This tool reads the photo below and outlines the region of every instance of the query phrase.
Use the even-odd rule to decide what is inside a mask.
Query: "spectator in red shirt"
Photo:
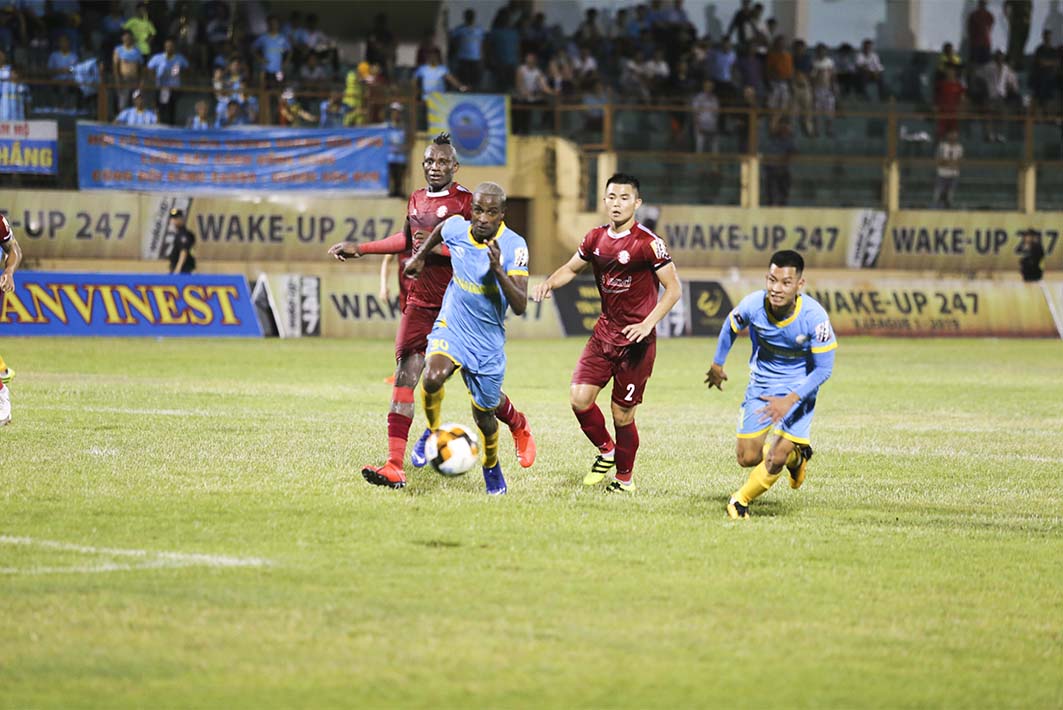
[[[987,0],[979,0],[977,9],[968,16],[967,27],[970,62],[975,65],[982,65],[988,63],[991,58],[991,34],[995,21],[994,17],[987,7]]]
[[[942,77],[935,88],[935,108],[938,115],[938,137],[944,137],[952,131],[956,131],[958,127],[957,113],[965,95],[965,87],[958,79],[954,70],[946,67],[942,73]]]

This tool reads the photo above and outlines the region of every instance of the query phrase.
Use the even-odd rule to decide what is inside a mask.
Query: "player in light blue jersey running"
[[[783,250],[772,255],[766,279],[766,289],[749,294],[732,310],[721,329],[716,352],[706,378],[707,386],[720,389],[727,378],[722,366],[739,332],[747,328],[752,342],[751,371],[737,434],[737,461],[742,468],[755,467],[744,485],[730,497],[727,507],[728,515],[733,519],[748,518],[750,502],[765,492],[779,479],[784,466],[789,470],[791,488],[799,488],[804,480],[808,463],[813,453],[810,443],[810,430],[818,389],[832,374],[837,342],[827,314],[818,302],[802,293],[804,260],[797,251]]]
[[[470,221],[456,215],[438,225],[406,266],[405,274],[416,277],[424,266],[427,254],[443,242],[450,251],[453,276],[446,290],[439,315],[429,336],[423,381],[425,414],[431,430],[439,427],[444,383],[459,367],[471,395],[473,416],[484,440],[484,477],[488,495],[506,494],[506,484],[498,459],[498,423],[495,412],[501,401],[501,389],[506,365],[504,319],[508,307],[521,316],[527,307],[528,251],[525,239],[508,228],[503,221],[506,204],[506,194],[498,184],[487,182],[477,185],[473,195]]]

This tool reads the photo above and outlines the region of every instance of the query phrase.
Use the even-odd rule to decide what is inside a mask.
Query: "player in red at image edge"
[[[779,479],[784,467],[788,470],[791,488],[796,489],[803,484],[813,451],[810,444],[810,431],[819,388],[832,375],[837,340],[826,312],[816,300],[800,292],[805,285],[803,256],[792,250],[783,250],[772,255],[766,277],[766,288],[747,295],[729,314],[721,328],[716,351],[705,381],[709,388],[720,388],[727,377],[723,369],[728,353],[741,331],[748,329],[752,345],[749,382],[741,409],[737,433],[736,455],[740,466],[752,469],[745,484],[731,495],[726,508],[728,516],[735,520],[748,518],[750,503],[764,493]]]
[[[574,256],[534,290],[533,299],[538,302],[550,297],[552,291],[569,283],[579,274],[591,266],[601,299],[602,312],[580,357],[571,381],[570,403],[583,432],[599,451],[583,484],[598,485],[615,469],[606,490],[634,492],[633,470],[640,439],[634,418],[653,368],[656,349],[656,325],[680,299],[682,286],[663,240],[635,220],[635,212],[642,203],[638,179],[619,172],[608,179],[603,202],[610,222],[587,233]],[[599,393],[612,378],[611,411],[616,438],[610,436],[603,414],[595,402]],[[664,285],[664,292],[658,300],[659,286]]]
[[[0,249],[3,253],[4,267],[0,275],[0,307],[2,307],[2,299],[15,288],[14,274],[22,259],[22,251],[5,216],[0,215]],[[11,420],[11,407],[10,392],[8,385],[15,375],[15,371],[8,366],[0,355],[0,427],[9,424]]]
[[[443,245],[429,254],[418,279],[413,280],[401,274],[413,253],[440,223],[455,215],[468,219],[471,215],[472,194],[453,179],[460,166],[448,134],[442,133],[426,147],[422,164],[427,185],[411,194],[407,207],[407,217],[403,231],[381,240],[360,244],[341,242],[329,248],[329,254],[341,261],[359,258],[367,254],[400,254],[400,300],[402,316],[395,344],[396,368],[391,405],[387,420],[389,458],[383,466],[365,466],[362,471],[364,477],[372,484],[398,488],[405,487],[406,479],[403,466],[408,438],[414,415],[414,393],[424,368],[428,338],[440,310],[452,273],[449,250]],[[514,407],[504,392],[495,414],[511,430],[520,466],[529,467],[535,462],[536,447],[526,416]],[[428,417],[428,426],[415,444],[411,453],[411,463],[417,468],[425,466],[424,445],[432,431],[440,423]]]

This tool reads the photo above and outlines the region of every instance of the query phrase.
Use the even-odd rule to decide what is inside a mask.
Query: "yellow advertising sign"
[[[1056,337],[1057,333],[1049,308],[1041,288],[1036,284],[985,281],[909,279],[877,279],[855,274],[851,277],[829,277],[820,279],[810,274],[805,292],[820,302],[829,314],[833,328],[840,334],[880,335],[921,337],[940,336]]]
[[[105,192],[45,191],[37,190],[2,190],[0,194],[0,210],[8,219],[27,259],[50,258],[89,258],[140,259],[140,207],[138,197],[111,191]]]
[[[887,215],[878,210],[777,208],[749,209],[664,205],[655,226],[649,225],[666,243],[678,267],[715,267],[766,268],[772,252],[784,249],[801,251],[809,268],[840,268],[862,265],[854,260],[860,254],[851,248],[879,237]]]
[[[401,230],[404,223],[406,202],[400,199],[376,198],[333,198],[286,195],[259,197],[146,194],[140,196],[144,218],[141,230],[143,237],[143,259],[161,258],[168,252],[167,216],[171,209],[182,209],[186,214],[186,225],[197,237],[197,258],[208,260],[286,261],[315,261],[324,259],[328,246],[340,241],[366,242],[383,238]]]
[[[387,301],[379,297],[379,277],[369,274],[343,274],[332,272],[320,275],[320,336],[327,337],[395,338],[401,315],[397,290],[393,287],[392,295]],[[556,309],[551,301],[538,304],[530,301],[525,316],[515,316],[510,310],[506,323],[507,338],[555,338],[563,335]],[[271,275],[269,279],[276,306],[284,319],[290,311],[300,311],[304,313],[308,310],[305,289],[297,300],[300,306],[293,307],[292,288],[285,286],[293,281],[292,275]]]
[[[991,271],[1013,271],[1018,273],[1022,232],[1032,228],[1040,233],[1045,253],[1045,270],[1057,271],[1063,268],[1063,247],[1059,238],[1063,228],[1063,213],[1033,213],[925,211],[903,211],[890,214],[880,253],[869,261],[877,268],[935,270],[950,272]]]

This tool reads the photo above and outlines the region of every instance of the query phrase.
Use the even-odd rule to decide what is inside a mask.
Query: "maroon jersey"
[[[407,214],[411,234],[413,238],[410,250],[415,249],[427,238],[438,224],[455,214],[467,219],[471,217],[472,192],[457,183],[452,183],[447,190],[432,192],[425,187],[416,191],[409,197]],[[424,267],[418,278],[410,283],[407,302],[414,306],[437,309],[441,307],[444,294],[452,276],[452,270],[449,256],[429,254]],[[400,256],[400,268],[404,268],[412,252],[408,251]]]
[[[658,301],[659,281],[656,271],[672,262],[665,245],[658,236],[635,221],[631,228],[617,235],[607,226],[597,227],[586,234],[578,249],[578,254],[583,260],[591,262],[602,303],[602,313],[594,329],[594,336],[612,345],[627,345],[631,342],[622,334],[623,327],[641,322],[655,307]],[[656,337],[651,330],[650,338]]]
[[[4,243],[12,239],[13,233],[9,223],[4,215],[0,215],[0,243]]]

